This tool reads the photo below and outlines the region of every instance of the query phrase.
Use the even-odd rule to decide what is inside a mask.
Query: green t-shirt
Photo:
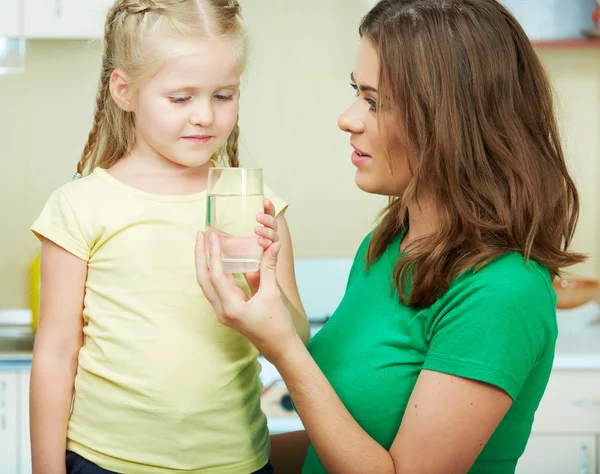
[[[533,261],[527,263],[521,255],[514,253],[497,258],[476,273],[468,272],[453,281],[448,291],[430,307],[422,310],[411,309],[399,302],[397,291],[391,282],[393,269],[398,257],[402,235],[397,236],[382,256],[365,272],[365,256],[370,239],[370,234],[360,246],[352,267],[344,297],[332,317],[308,344],[309,351],[353,417],[365,431],[386,449],[390,448],[396,436],[409,398],[422,368],[489,383],[506,391],[513,400],[513,404],[469,472],[475,474],[514,474],[517,461],[525,449],[536,411],[550,376],[557,334],[555,295],[547,268]],[[314,474],[326,472],[311,445],[302,474]]]

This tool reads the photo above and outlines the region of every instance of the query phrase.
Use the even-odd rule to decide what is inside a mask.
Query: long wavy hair
[[[151,37],[162,36],[172,38],[194,39],[208,37],[233,39],[239,43],[240,73],[244,66],[247,56],[247,38],[242,22],[240,6],[236,0],[116,0],[108,13],[105,25],[103,55],[93,123],[88,139],[76,170],[81,176],[87,168],[90,172],[96,167],[108,168],[130,152],[135,144],[135,124],[133,114],[118,107],[112,99],[110,91],[110,78],[114,69],[122,68],[132,80],[131,90],[135,91],[143,82],[157,72],[168,58],[153,54],[146,47]],[[239,127],[237,122],[225,145],[212,159],[218,160],[226,157],[231,167],[239,166],[238,149]]]
[[[553,278],[565,267],[584,261],[585,255],[568,251],[579,215],[578,192],[567,168],[558,130],[548,78],[524,31],[511,13],[496,0],[381,0],[363,19],[359,30],[361,38],[368,38],[376,48],[380,63],[378,99],[378,123],[384,139],[391,171],[393,167],[390,142],[399,140],[407,154],[412,176],[410,183],[401,196],[391,198],[373,234],[367,254],[367,269],[408,225],[408,205],[422,195],[433,201],[440,221],[435,234],[412,241],[395,265],[394,278],[401,299],[412,308],[429,306],[447,291],[452,280],[468,269],[477,270],[504,253],[517,252],[546,266]]]

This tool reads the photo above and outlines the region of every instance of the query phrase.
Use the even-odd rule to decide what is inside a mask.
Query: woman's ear
[[[130,82],[128,77],[122,69],[117,68],[112,71],[110,78],[110,82],[109,86],[111,95],[114,102],[123,110],[127,112],[132,112],[132,102],[130,90]]]

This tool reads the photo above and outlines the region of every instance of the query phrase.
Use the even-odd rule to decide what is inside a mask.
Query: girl
[[[238,107],[240,76],[245,64],[246,46],[238,2],[227,0],[117,0],[108,13],[105,29],[104,51],[94,123],[77,170],[79,176],[89,167],[90,175],[60,188],[53,194],[32,229],[42,240],[41,318],[33,359],[31,389],[31,430],[34,474],[66,473],[84,473],[107,472],[156,474],[174,472],[240,474],[270,472],[267,422],[261,411],[258,352],[246,339],[219,325],[214,312],[195,282],[193,250],[196,232],[205,221],[207,170],[216,163],[238,166]],[[295,284],[290,238],[283,214],[286,204],[267,188],[264,214],[256,235],[263,246],[280,239],[283,255],[277,278],[292,304],[299,309],[294,314],[302,339],[307,340],[308,328]],[[238,284],[248,291],[245,280],[237,278]],[[277,221],[279,236],[272,234]],[[256,274],[248,278],[256,284]]]
[[[264,255],[260,291],[248,302],[224,277],[219,265],[208,271],[204,259],[197,259],[198,280],[223,322],[248,338],[273,362],[286,383],[306,430],[273,437],[273,465],[287,473],[400,474],[512,474],[530,436],[534,415],[550,376],[557,334],[556,301],[551,282],[562,268],[582,261],[584,256],[568,251],[578,215],[578,195],[564,161],[547,78],[525,33],[511,14],[497,0],[382,0],[365,16],[360,27],[361,42],[351,80],[358,98],[339,120],[340,128],[350,134],[357,184],[363,191],[391,196],[379,224],[360,246],[339,308],[306,349],[294,331],[289,308],[281,298],[274,270],[279,243],[274,243]],[[214,241],[212,251],[219,255],[219,241]],[[199,239],[197,251],[200,256],[205,243]]]

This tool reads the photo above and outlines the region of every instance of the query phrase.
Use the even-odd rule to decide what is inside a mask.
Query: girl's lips
[[[182,138],[185,139],[185,140],[195,144],[202,144],[206,143],[211,140],[212,136],[205,136],[195,135],[193,136],[186,136]]]

